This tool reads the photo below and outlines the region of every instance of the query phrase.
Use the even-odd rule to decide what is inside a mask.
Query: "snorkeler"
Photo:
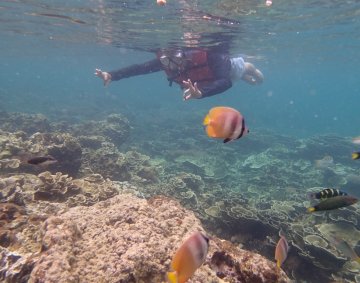
[[[177,49],[173,50],[160,50],[157,54],[157,58],[142,64],[133,65],[114,71],[106,72],[96,68],[95,75],[103,79],[105,87],[112,81],[117,81],[125,78],[152,73],[164,70],[170,85],[174,82],[180,85],[183,91],[183,96],[184,100],[207,97],[221,93],[231,88],[234,82],[241,80],[253,85],[262,83],[264,78],[262,72],[255,67],[252,63],[247,62],[241,57],[230,58],[229,55],[221,52],[203,49]]]

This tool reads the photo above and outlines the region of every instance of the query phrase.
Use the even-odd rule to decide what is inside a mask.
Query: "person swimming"
[[[232,87],[233,83],[241,80],[253,85],[262,84],[264,77],[261,71],[255,67],[252,63],[247,62],[241,57],[236,57],[232,58],[225,52],[211,50],[198,48],[190,48],[188,49],[162,49],[157,52],[157,58],[141,64],[132,65],[118,70],[107,72],[100,69],[95,69],[95,75],[103,80],[105,87],[111,82],[135,76],[147,74],[164,70],[170,85],[174,82],[180,85],[183,91],[183,100],[204,98],[222,93]]]

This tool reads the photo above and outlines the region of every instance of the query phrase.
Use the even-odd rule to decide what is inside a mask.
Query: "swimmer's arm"
[[[118,70],[110,71],[109,74],[111,75],[111,79],[112,81],[116,81],[125,78],[141,75],[147,74],[155,72],[162,70],[162,66],[160,60],[156,59],[154,59],[141,64],[135,64]]]

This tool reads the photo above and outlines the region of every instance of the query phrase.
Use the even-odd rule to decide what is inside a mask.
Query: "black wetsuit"
[[[209,67],[212,71],[214,78],[209,82],[208,80],[206,83],[198,82],[197,85],[202,94],[202,98],[210,96],[224,92],[232,86],[232,82],[230,78],[231,63],[228,55],[223,53],[207,51],[207,63]],[[137,64],[133,65],[117,70],[109,72],[111,75],[113,81],[121,80],[121,79],[135,76],[147,74],[164,70],[164,66],[162,64],[159,59],[154,59],[141,64]],[[181,88],[183,86],[180,84]]]

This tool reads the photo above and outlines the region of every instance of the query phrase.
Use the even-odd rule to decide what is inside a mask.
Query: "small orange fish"
[[[209,239],[200,232],[195,232],[182,244],[175,254],[173,258],[171,263],[171,267],[173,271],[167,273],[168,281],[171,283],[185,283],[205,261],[207,255],[209,244]]]
[[[282,231],[280,231],[279,234],[280,238],[277,244],[275,251],[275,258],[277,262],[277,267],[280,268],[283,263],[286,259],[288,254],[289,248],[288,242],[287,241],[285,237],[282,233]]]
[[[222,142],[226,143],[233,140],[238,139],[245,135],[249,132],[248,128],[246,127],[244,118],[240,112],[232,108],[228,107],[213,107],[209,112],[204,119],[203,124],[206,128],[207,136],[214,138],[222,138],[225,140]]]

